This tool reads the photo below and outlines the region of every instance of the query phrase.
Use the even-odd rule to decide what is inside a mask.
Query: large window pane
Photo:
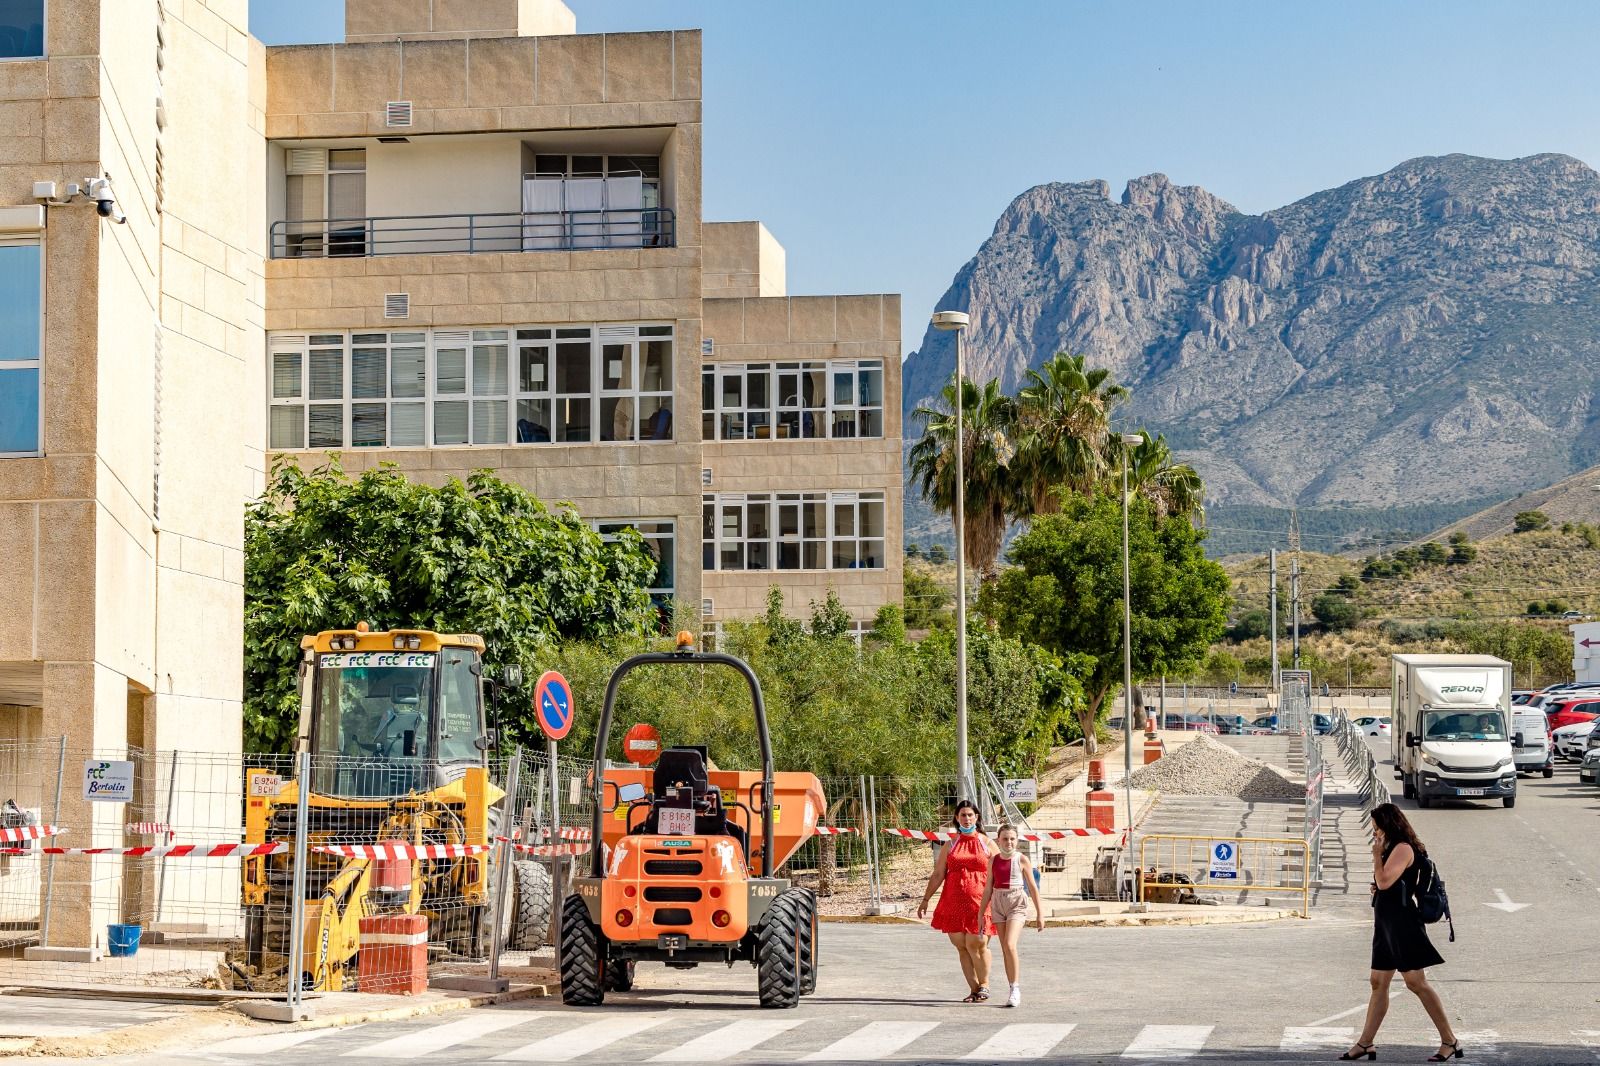
[[[504,444],[507,440],[507,400],[473,400],[472,421],[472,443],[477,444]]]
[[[302,394],[302,352],[273,353],[272,398],[277,399],[286,399],[299,398]]]
[[[352,397],[359,399],[377,399],[386,397],[386,372],[387,352],[380,348],[355,348],[352,353]]]
[[[636,401],[631,397],[608,397],[601,401],[601,418],[600,427],[603,441],[632,441],[636,439]]]
[[[390,445],[396,447],[425,446],[425,405],[421,403],[395,403],[390,406]]]
[[[672,358],[672,342],[668,340],[654,340],[642,342],[640,386],[644,392],[671,392],[673,387]]]
[[[41,313],[41,249],[37,243],[0,246],[0,360],[32,360],[40,357]]]
[[[550,420],[551,401],[547,399],[520,399],[517,404],[516,443],[547,443],[551,441]]]
[[[310,411],[309,448],[338,448],[343,446],[344,412],[344,405],[312,405]]]
[[[14,452],[33,453],[40,450],[39,431],[40,390],[39,385],[40,370],[36,367],[21,368],[0,368],[0,453]]]
[[[436,355],[437,393],[447,395],[461,395],[466,393],[466,353],[464,349],[440,349]]]
[[[602,348],[602,389],[608,391],[626,390],[633,388],[633,346],[626,344],[604,344]]]
[[[640,400],[640,422],[639,439],[653,441],[669,441],[673,439],[673,427],[670,395],[657,397],[645,397]]]
[[[391,390],[390,395],[397,398],[420,398],[426,396],[426,368],[425,349],[421,347],[394,347],[390,354],[391,371],[390,384]]]
[[[508,377],[507,363],[508,359],[508,348],[504,345],[478,345],[473,348],[472,371],[474,396],[499,396],[506,394]]]
[[[382,403],[355,403],[352,408],[352,447],[383,447],[386,442],[386,417],[387,405]]]
[[[44,14],[45,0],[0,0],[0,59],[44,57]]]
[[[565,395],[588,394],[591,390],[590,346],[587,342],[557,344],[557,366],[556,387],[558,392]]]
[[[523,392],[549,392],[551,385],[549,374],[549,349],[544,347],[523,347],[519,353],[519,390]]]
[[[270,408],[269,432],[269,447],[275,449],[301,449],[305,447],[305,407],[298,405],[278,405]]]
[[[439,445],[449,445],[464,444],[468,442],[468,410],[466,401],[437,401],[434,406],[434,444]]]
[[[344,352],[338,349],[317,349],[310,352],[310,400],[339,400],[344,398],[343,377]]]
[[[558,438],[561,442],[574,443],[586,443],[592,441],[591,428],[591,401],[587,399],[562,399],[557,401],[558,423]]]

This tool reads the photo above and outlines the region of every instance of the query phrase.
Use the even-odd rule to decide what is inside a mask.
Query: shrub
[[[1437,565],[1444,564],[1448,558],[1448,554],[1443,546],[1437,542],[1430,541],[1421,546],[1419,550],[1420,558],[1423,563],[1429,565]]]
[[[1517,512],[1514,517],[1514,532],[1521,533],[1543,530],[1549,528],[1551,523],[1549,517],[1541,511],[1535,510]]]
[[[950,561],[949,553],[945,546],[936,542],[928,547],[927,552],[927,557],[929,561],[937,565],[944,565]]]
[[[1361,610],[1349,596],[1336,593],[1325,593],[1314,598],[1311,604],[1311,612],[1316,619],[1332,632],[1342,632],[1352,627],[1360,620]]]

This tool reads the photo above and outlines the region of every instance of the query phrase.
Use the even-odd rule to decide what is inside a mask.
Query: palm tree
[[[1059,510],[1061,489],[1088,495],[1106,473],[1110,417],[1114,407],[1128,397],[1130,391],[1109,379],[1109,370],[1087,368],[1085,356],[1060,352],[1034,370],[1030,369],[1018,396],[1019,443],[1016,470],[1026,512],[1020,518]]]
[[[980,387],[968,379],[961,382],[965,476],[964,531],[966,561],[985,581],[993,577],[1016,492],[1011,466],[1014,449],[1010,435],[1016,423],[1016,402],[992,380]],[[910,448],[910,475],[922,493],[941,512],[953,515],[955,498],[956,385],[954,381],[944,389],[940,405],[918,408],[913,415],[924,423],[924,435]]]
[[[1198,524],[1204,520],[1203,481],[1191,465],[1176,462],[1163,436],[1142,432],[1144,441],[1128,452],[1128,471],[1130,491],[1140,494],[1152,505],[1158,519],[1181,515]],[[1113,472],[1120,469],[1122,443],[1116,436],[1110,436],[1106,452],[1107,480],[1113,479]]]

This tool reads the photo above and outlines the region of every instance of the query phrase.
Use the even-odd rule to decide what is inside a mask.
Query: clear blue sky
[[[1420,155],[1460,152],[1505,158],[1555,150],[1600,163],[1600,79],[1593,78],[1600,3],[1344,2],[1337,4],[1155,0],[1142,3],[994,0],[570,0],[582,33],[701,27],[704,31],[705,209],[708,220],[762,219],[787,249],[790,293],[902,292],[906,351],[916,347],[933,305],[1015,195],[1038,182],[1107,179],[1116,197],[1127,178],[1155,171],[1207,188],[1245,211],[1259,212]],[[251,30],[269,44],[341,40],[341,0],[252,0]]]

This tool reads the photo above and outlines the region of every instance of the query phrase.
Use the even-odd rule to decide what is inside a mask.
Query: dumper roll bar
[[[720,653],[706,653],[690,651],[644,653],[627,658],[614,671],[608,682],[596,735],[593,759],[595,769],[591,834],[592,877],[604,877],[603,822],[604,770],[616,695],[624,676],[638,667],[655,664],[719,664],[733,667],[747,680],[752,696],[762,764],[761,796],[762,842],[761,877],[772,877],[772,858],[775,848],[772,814],[774,781],[773,757],[760,682],[748,664],[736,657]]]

